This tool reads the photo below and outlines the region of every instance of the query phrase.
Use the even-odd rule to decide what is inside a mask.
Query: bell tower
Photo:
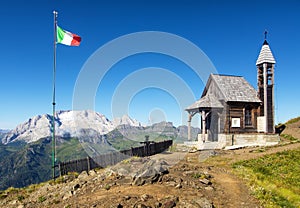
[[[265,32],[265,39],[260,52],[258,58],[256,62],[257,70],[258,96],[262,102],[259,111],[259,116],[263,117],[264,123],[264,133],[275,133],[274,120],[274,67],[275,63],[276,63],[268,43],[266,39],[267,39],[267,32]]]

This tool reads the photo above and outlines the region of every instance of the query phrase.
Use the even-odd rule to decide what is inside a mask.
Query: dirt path
[[[215,183],[216,191],[217,192],[216,196],[213,201],[215,206],[218,207],[236,208],[237,207],[249,208],[260,207],[258,201],[252,197],[244,183],[239,179],[235,176],[230,173],[226,172],[222,172],[222,170],[213,170],[212,173],[213,179],[214,177],[213,183]]]

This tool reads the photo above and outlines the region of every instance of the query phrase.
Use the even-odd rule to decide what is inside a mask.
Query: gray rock
[[[203,197],[202,197],[198,199],[193,200],[196,202],[194,203],[196,203],[202,208],[212,208],[214,207],[212,203],[213,202],[210,202],[207,198]]]
[[[183,174],[183,176],[186,176],[194,174],[194,171],[185,171]]]
[[[160,202],[156,202],[155,204],[155,208],[160,208],[162,205],[162,203]]]
[[[176,196],[170,196],[164,199],[163,200],[162,204],[162,208],[171,208],[176,207],[177,202],[178,204],[179,198]]]
[[[180,201],[177,205],[176,203],[176,207],[183,208],[212,208],[214,207],[212,202],[210,202],[207,198],[203,197],[195,199],[194,199],[187,201],[188,200],[184,200]]]
[[[171,186],[175,187],[177,185],[175,181],[169,181],[171,182],[167,182],[168,187],[169,186]]]
[[[83,171],[83,173],[82,171],[80,175],[78,175],[78,179],[80,180],[84,180],[89,177],[88,176],[88,175],[86,171]]]
[[[141,200],[145,202],[146,201],[150,198],[151,198],[151,196],[147,194],[143,194],[141,197]]]
[[[73,191],[70,191],[66,193],[65,193],[63,197],[63,200],[70,199],[68,198],[72,197],[73,193]]]
[[[168,173],[168,167],[166,162],[161,160],[151,160],[149,161],[141,167],[141,169],[137,172],[133,178],[133,185],[143,185],[147,183],[149,183],[151,184],[159,180],[160,177],[164,174]]]
[[[73,190],[78,190],[76,189],[80,188],[80,184],[76,183],[78,184],[76,184],[73,186]]]
[[[131,198],[132,197],[127,195],[123,198],[125,198],[125,200],[130,200]]]
[[[89,173],[90,176],[94,176],[98,174],[97,173],[95,170],[90,170]]]
[[[211,181],[205,178],[201,179],[199,179],[200,182],[204,184],[209,185],[211,184]]]
[[[147,208],[147,206],[143,204],[142,204],[138,203],[140,204],[136,204],[132,207],[135,208]]]
[[[180,208],[200,208],[200,206],[195,204],[195,203],[188,201],[180,201],[176,206]]]
[[[172,208],[176,206],[176,201],[173,199],[171,199],[163,203],[162,207],[165,208]]]
[[[206,189],[204,190],[213,191],[214,190],[213,187],[209,186],[204,188]]]

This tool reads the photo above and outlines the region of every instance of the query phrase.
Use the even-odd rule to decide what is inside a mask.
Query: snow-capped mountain
[[[0,133],[3,133],[4,134],[9,132],[11,130],[5,129],[0,129]]]
[[[130,118],[128,115],[124,115],[120,118],[116,118],[112,121],[115,127],[122,125],[126,125],[138,127],[141,126],[141,123],[139,122],[135,119]]]
[[[56,112],[55,121],[55,131],[57,136],[62,137],[87,137],[87,135],[91,137],[91,139],[96,139],[101,136],[106,134],[114,129],[119,125],[126,125],[139,126],[140,123],[126,115],[113,121],[111,121],[101,114],[93,111],[86,110],[82,111],[60,111]],[[6,144],[13,141],[24,141],[27,143],[35,142],[41,138],[50,137],[52,132],[51,130],[52,116],[47,114],[43,115],[38,115],[19,125],[13,130],[7,133],[2,139],[2,143]]]

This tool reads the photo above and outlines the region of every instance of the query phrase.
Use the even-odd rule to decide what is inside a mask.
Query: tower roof
[[[256,66],[257,65],[264,63],[270,63],[275,64],[276,62],[269,46],[268,42],[265,40],[261,49],[260,53],[256,62]]]

